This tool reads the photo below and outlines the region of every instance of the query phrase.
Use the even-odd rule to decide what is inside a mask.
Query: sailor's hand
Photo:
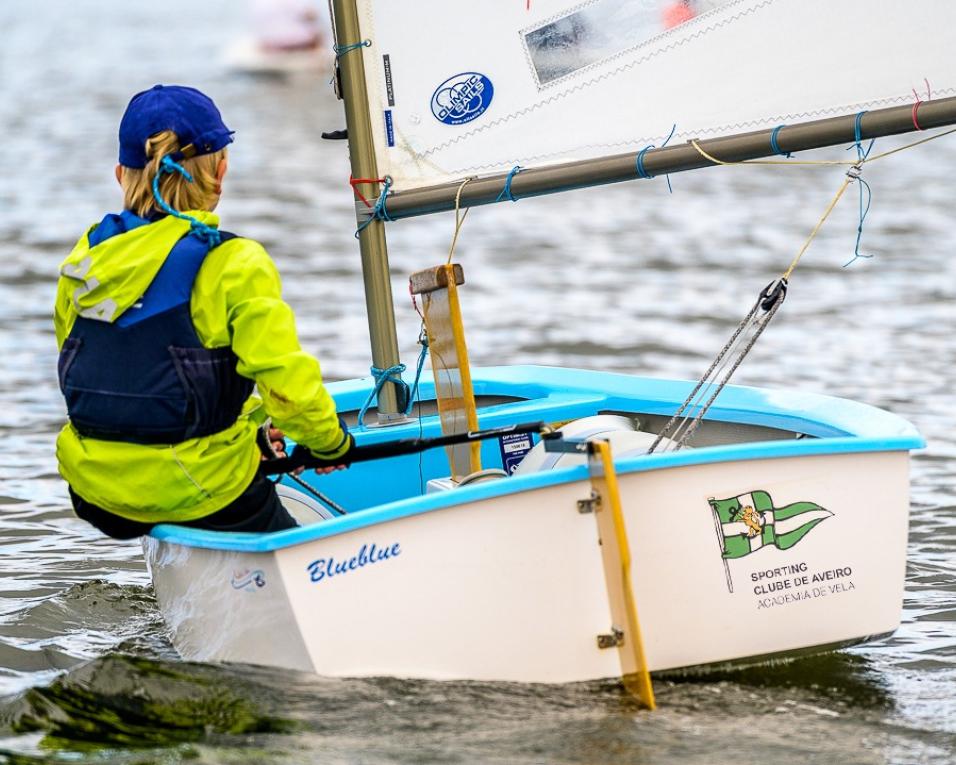
[[[274,458],[284,458],[288,456],[286,449],[285,437],[283,432],[277,428],[269,427],[267,434],[268,441]],[[304,472],[304,468],[300,467],[292,471],[292,475],[298,475]],[[271,459],[267,455],[263,454],[262,460]]]
[[[283,432],[277,428],[270,427],[268,430],[268,439],[275,457],[282,458],[287,457],[286,446]]]
[[[322,475],[329,474],[335,471],[347,469],[347,465],[341,465],[331,466],[319,468],[315,468],[315,473]]]
[[[335,471],[347,469],[351,463],[350,454],[355,447],[355,440],[349,432],[347,435],[349,443],[348,447],[345,453],[338,459],[342,460],[341,464],[327,466],[314,468],[315,472],[320,475],[326,475]]]

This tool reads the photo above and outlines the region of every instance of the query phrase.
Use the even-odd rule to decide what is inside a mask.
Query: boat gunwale
[[[914,450],[926,445],[912,424],[894,414],[857,402],[820,395],[728,385],[708,419],[730,423],[793,429],[797,432],[833,434],[801,439],[775,440],[711,446],[676,452],[625,457],[615,461],[619,475],[737,461]],[[150,536],[162,542],[197,548],[253,553],[267,553],[438,510],[588,480],[586,465],[574,466],[401,499],[307,526],[270,533],[215,532],[167,524],[156,525]],[[605,410],[640,405],[643,413],[671,414],[694,383],[583,370],[528,366],[488,368],[474,371],[476,395],[487,395],[514,394],[519,387],[527,394],[547,394],[482,410],[482,427],[496,427],[518,421],[516,411],[526,404],[530,414],[552,395],[562,407],[585,402],[590,406],[603,402]],[[367,395],[372,382],[368,379],[329,384],[342,412]],[[418,422],[393,428],[365,430],[360,434],[363,444],[419,435]],[[620,387],[642,385],[644,399]],[[803,404],[807,409],[783,409],[781,403]],[[433,385],[422,384],[421,396],[427,398]]]

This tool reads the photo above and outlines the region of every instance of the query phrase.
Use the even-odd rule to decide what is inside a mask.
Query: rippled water
[[[913,460],[913,510],[904,624],[893,637],[858,649],[773,667],[659,683],[660,712],[638,713],[613,683],[564,686],[330,680],[259,668],[184,665],[168,645],[137,544],[104,540],[69,513],[65,487],[56,474],[52,443],[64,417],[55,382],[55,351],[50,316],[57,265],[84,228],[120,203],[112,177],[116,124],[129,95],[158,81],[192,83],[212,93],[237,134],[222,212],[226,227],[263,241],[277,261],[306,346],[320,354],[329,380],[364,375],[369,362],[360,269],[352,228],[346,147],[317,139],[319,132],[344,126],[341,110],[321,77],[252,78],[228,72],[219,54],[243,25],[228,2],[152,4],[39,0],[0,5],[0,345],[5,355],[0,376],[0,572],[0,762],[320,762],[949,763],[956,760],[956,488],[956,436],[951,375],[956,357],[952,208],[956,140],[944,139],[867,169],[875,200],[863,241],[868,258],[844,270],[856,235],[855,198],[844,201],[795,274],[788,302],[738,375],[740,383],[825,391],[890,409],[916,423],[929,443]],[[724,168],[673,177],[673,196],[662,179],[472,211],[456,252],[469,278],[463,296],[474,364],[543,363],[689,378],[700,374],[765,283],[785,268],[841,181],[839,170]],[[389,231],[400,337],[405,358],[414,358],[418,319],[405,297],[407,273],[444,260],[452,230],[451,215],[394,224]]]

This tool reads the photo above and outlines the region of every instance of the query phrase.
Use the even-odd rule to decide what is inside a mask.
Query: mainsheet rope
[[[861,174],[863,165],[879,160],[943,137],[956,132],[956,127],[942,132],[878,154],[870,156],[873,145],[873,140],[867,149],[862,149],[861,127],[862,112],[856,116],[856,140],[850,148],[856,148],[858,153],[856,161],[844,160],[772,160],[768,159],[735,161],[724,161],[713,156],[703,149],[697,141],[693,139],[689,142],[701,156],[713,163],[719,165],[732,166],[736,165],[837,166],[848,167],[846,177],[811,233],[782,276],[783,280],[788,280],[799,262],[815,238],[851,183],[858,180],[862,182]],[[863,223],[869,208],[869,204],[864,205],[861,197],[861,219],[858,229],[858,235],[855,256],[847,265],[853,262],[858,257],[869,257],[859,253],[859,246]]]
[[[782,275],[761,292],[750,311],[744,318],[680,407],[662,429],[648,450],[648,454],[653,453],[666,437],[671,441],[664,450],[676,451],[685,446],[701,424],[704,416],[773,318],[785,299],[790,278],[800,261],[851,183],[858,180],[861,184],[860,216],[854,260],[859,257],[869,257],[859,252],[859,247],[863,223],[869,208],[869,187],[861,177],[863,165],[956,132],[955,128],[870,157],[875,140],[864,150],[861,125],[863,112],[856,116],[854,143],[848,148],[857,150],[857,161],[751,160],[736,162],[726,162],[709,155],[695,140],[689,141],[699,153],[713,163],[724,165],[757,164],[792,165],[835,165],[848,166],[845,178],[805,242]],[[775,129],[772,142],[775,153],[779,153]],[[730,353],[733,348],[740,348],[734,355]]]
[[[464,213],[461,213],[461,194],[466,185],[472,181],[475,177],[468,177],[460,185],[457,191],[455,199],[455,228],[448,255],[446,265],[451,263],[461,228],[471,208],[466,208]]]

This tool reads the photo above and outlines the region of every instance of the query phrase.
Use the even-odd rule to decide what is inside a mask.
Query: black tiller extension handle
[[[314,456],[304,447],[297,445],[289,457],[262,461],[261,466],[262,472],[267,475],[287,473],[300,467],[311,468],[331,467],[397,456],[419,453],[430,449],[476,442],[506,435],[528,433],[546,434],[551,430],[544,422],[538,421],[439,437],[403,439],[384,443],[355,447],[343,458],[336,460],[325,460]]]

